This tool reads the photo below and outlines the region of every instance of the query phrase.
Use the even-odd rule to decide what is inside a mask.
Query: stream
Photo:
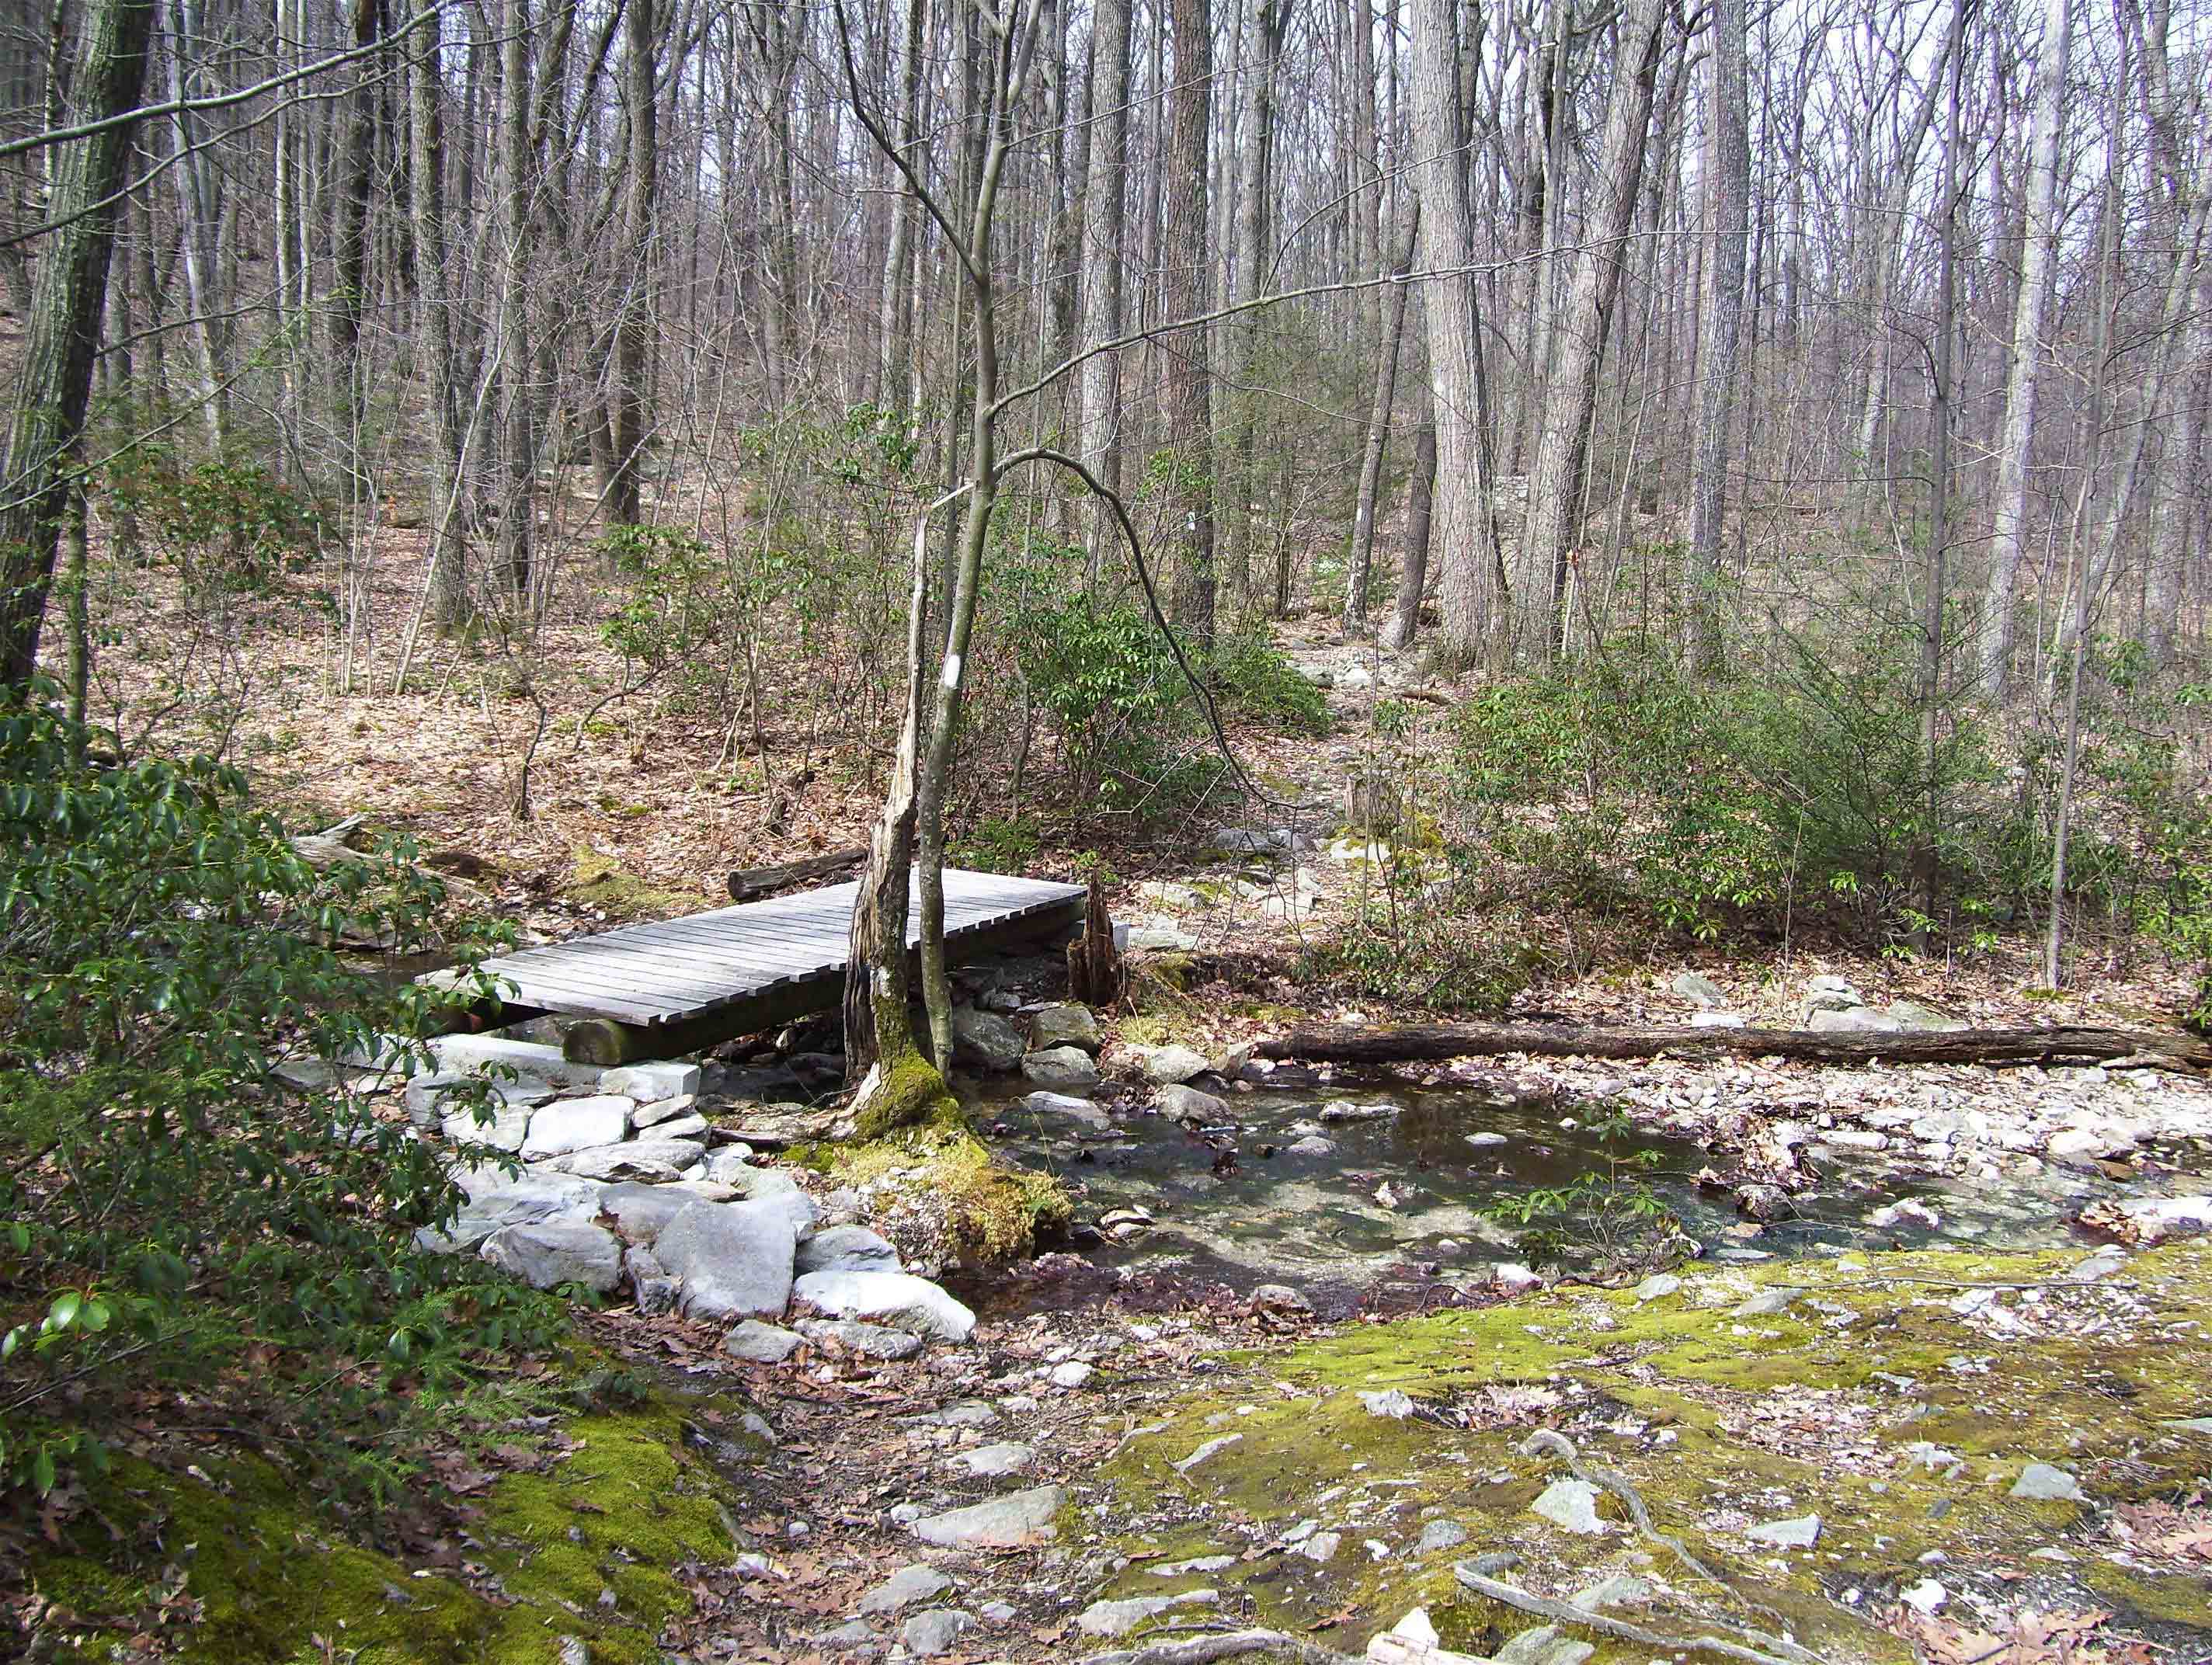
[[[1880,1247],[2046,1248],[2081,1240],[2071,1218],[2086,1202],[2124,1190],[2098,1176],[2050,1167],[1994,1185],[1979,1179],[1937,1177],[1893,1156],[1809,1142],[1808,1164],[1820,1182],[1761,1228],[1743,1220],[1728,1188],[1700,1188],[1700,1169],[1732,1167],[1695,1141],[1631,1125],[1608,1139],[1592,1126],[1590,1104],[1465,1091],[1340,1090],[1325,1098],[1311,1089],[1237,1094],[1222,1126],[1192,1131],[1166,1115],[1142,1110],[1100,1132],[1010,1100],[970,1106],[992,1143],[1012,1158],[1056,1174],[1076,1198],[1081,1253],[1094,1263],[1247,1293],[1262,1283],[1289,1283],[1323,1307],[1340,1308],[1386,1280],[1480,1278],[1492,1261],[1520,1260],[1518,1222],[1492,1213],[1504,1205],[1611,1170],[1626,1185],[1646,1187],[1711,1261],[1752,1261]],[[1233,1168],[1218,1147],[1235,1145]]]

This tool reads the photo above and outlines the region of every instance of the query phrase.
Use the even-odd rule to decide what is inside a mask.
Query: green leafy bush
[[[1275,647],[1263,629],[1246,629],[1217,643],[1213,663],[1214,674],[1225,704],[1275,728],[1291,733],[1317,737],[1329,733],[1332,718],[1324,693],[1316,684],[1297,671]]]
[[[483,1267],[415,1253],[411,1232],[447,1220],[461,1198],[429,1148],[349,1090],[342,1061],[415,1050],[436,1018],[432,995],[413,986],[383,992],[343,961],[335,945],[353,939],[421,946],[437,926],[444,893],[398,846],[319,872],[299,856],[277,819],[254,808],[238,773],[203,760],[90,768],[76,763],[80,736],[44,708],[0,705],[0,988],[8,1040],[0,1064],[0,1485],[50,1488],[67,1460],[91,1455],[88,1430],[103,1393],[156,1372],[171,1382],[214,1372],[246,1348],[315,1355],[329,1364],[310,1421],[342,1425],[349,1409],[392,1426],[413,1402],[387,1395],[394,1372],[420,1382],[422,1350],[410,1342],[429,1310],[481,1311]],[[314,1067],[276,1072],[284,1053]],[[334,1432],[333,1460],[350,1461]]]

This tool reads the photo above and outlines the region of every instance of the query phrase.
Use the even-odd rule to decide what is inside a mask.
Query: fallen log
[[[789,863],[734,872],[728,876],[727,887],[732,900],[742,902],[764,896],[794,884],[831,876],[859,866],[868,856],[866,846],[855,846]]]
[[[2084,1027],[1884,1033],[1744,1028],[1622,1027],[1556,1024],[1457,1024],[1389,1028],[1331,1025],[1305,1027],[1254,1043],[1249,1055],[1262,1060],[1376,1064],[1518,1054],[1625,1060],[1667,1056],[1681,1059],[1775,1056],[1827,1064],[2112,1062],[2201,1071],[2212,1067],[2212,1045],[2184,1035]]]

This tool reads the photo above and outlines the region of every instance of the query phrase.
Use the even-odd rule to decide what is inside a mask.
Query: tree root
[[[1363,1665],[1354,1658],[1284,1632],[1263,1628],[1199,1636],[1091,1656],[1080,1662],[1080,1665],[1209,1665],[1212,1662],[1269,1651],[1286,1654],[1308,1665]]]
[[[1582,1627],[1674,1655],[1694,1651],[1711,1653],[1749,1665],[1824,1665],[1820,1656],[1788,1640],[1761,1638],[1774,1652],[1714,1636],[1673,1637],[1595,1612],[1587,1612],[1565,1601],[1534,1595],[1513,1585],[1486,1577],[1463,1565],[1454,1569],[1458,1583],[1474,1593],[1520,1611],[1558,1623]]]

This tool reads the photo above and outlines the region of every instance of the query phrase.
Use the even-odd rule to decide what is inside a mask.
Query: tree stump
[[[1066,945],[1071,996],[1091,1006],[1109,1006],[1121,997],[1122,968],[1100,878],[1095,873],[1090,878],[1083,934]]]

